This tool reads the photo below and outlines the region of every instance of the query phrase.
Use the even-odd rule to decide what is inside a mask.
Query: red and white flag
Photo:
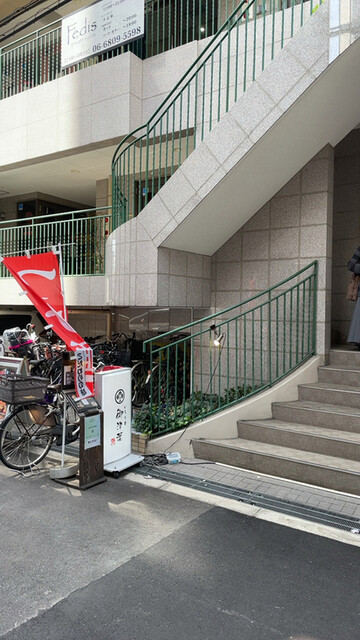
[[[75,374],[75,384],[77,396],[83,398],[94,396],[92,349],[70,325],[67,320],[67,313],[61,283],[58,259],[52,251],[40,254],[3,258],[4,264],[27,295],[35,307],[55,332],[65,343],[67,350],[75,352],[76,361]]]

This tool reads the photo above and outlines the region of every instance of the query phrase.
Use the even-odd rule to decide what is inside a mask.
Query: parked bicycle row
[[[148,401],[151,394],[160,401],[164,395],[165,385],[167,396],[173,395],[175,390],[175,377],[174,364],[170,358],[167,364],[154,362],[151,367],[149,359],[143,351],[143,341],[136,338],[135,332],[130,335],[120,332],[110,336],[98,336],[85,339],[92,348],[94,371],[111,366],[125,366],[131,368],[132,393],[132,404],[134,408],[139,408]],[[43,331],[37,336],[34,324],[28,324],[24,329],[14,327],[5,331],[0,338],[0,357],[23,359],[24,365],[23,370],[29,375],[48,379],[51,384],[61,384],[67,388],[74,381],[62,379],[64,371],[63,363],[66,356],[66,348],[64,343],[55,335],[51,329]],[[178,396],[182,393],[182,375],[177,380]]]

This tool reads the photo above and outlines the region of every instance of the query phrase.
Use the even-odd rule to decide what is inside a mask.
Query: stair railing
[[[318,263],[315,261],[288,278],[239,304],[145,341],[143,347],[149,363],[148,401],[135,415],[135,428],[155,436],[184,427],[191,423],[223,410],[270,387],[293,371],[316,353],[316,311]]]
[[[261,2],[257,0],[242,0],[225,21],[222,26],[147,122],[133,131],[124,138],[115,152],[112,163],[113,214],[114,228],[140,213],[147,204],[236,101],[249,85],[293,36],[324,0],[314,4],[313,0],[273,0]]]

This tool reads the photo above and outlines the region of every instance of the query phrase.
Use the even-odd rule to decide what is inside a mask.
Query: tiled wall
[[[329,145],[318,154],[214,255],[212,261],[212,307],[217,311],[238,303],[287,278],[314,260],[319,260],[319,272],[317,344],[317,353],[325,353],[329,348],[330,324],[331,262],[332,240],[333,182],[333,148]]]
[[[339,143],[335,149],[334,194],[334,232],[333,255],[333,280],[332,303],[332,344],[341,344],[346,342],[350,322],[354,304],[345,299],[347,285],[351,275],[347,268],[347,263],[360,243],[360,129],[355,129]]]

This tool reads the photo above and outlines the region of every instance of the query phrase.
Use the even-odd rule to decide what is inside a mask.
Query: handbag
[[[357,275],[353,273],[348,285],[346,297],[346,300],[356,301],[358,296],[358,289],[360,282],[360,275]]]

